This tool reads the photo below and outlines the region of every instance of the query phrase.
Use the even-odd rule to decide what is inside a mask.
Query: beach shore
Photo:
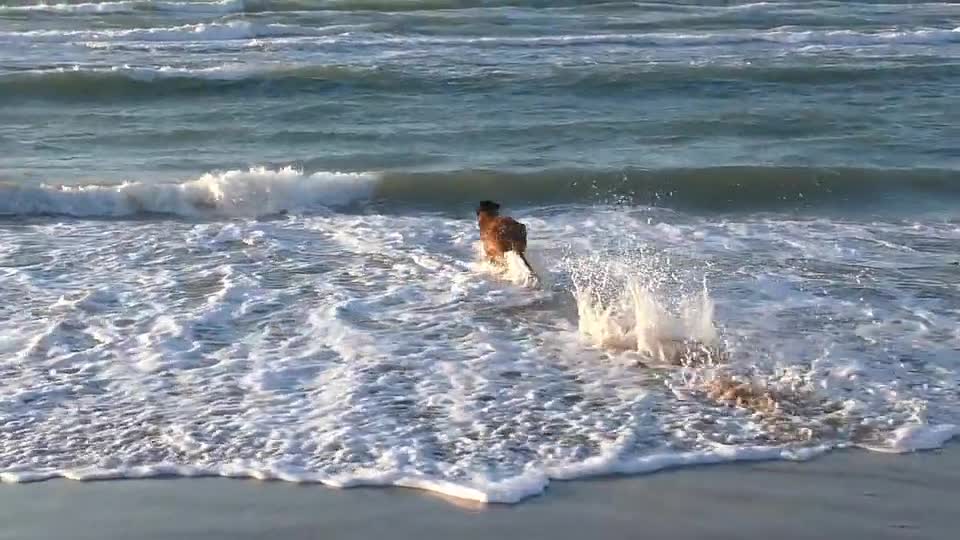
[[[648,475],[552,483],[544,494],[515,505],[478,505],[399,488],[332,489],[323,486],[224,479],[165,479],[93,482],[53,481],[22,485],[0,484],[0,539],[229,538],[389,538],[397,539],[450,538],[539,538],[564,539],[649,538],[691,539],[696,538],[843,538],[847,540],[893,538],[955,539],[960,525],[960,445],[952,444],[945,449],[908,455],[875,454],[861,451],[837,452],[805,463],[773,462],[719,465],[674,470]]]

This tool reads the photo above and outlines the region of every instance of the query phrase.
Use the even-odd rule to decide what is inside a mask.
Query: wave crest
[[[0,13],[5,12],[20,13],[41,12],[63,14],[99,14],[126,13],[141,11],[164,11],[209,14],[221,14],[239,12],[244,10],[245,4],[244,0],[217,0],[201,2],[173,1],[161,1],[153,2],[141,0],[122,0],[118,1],[70,3],[45,3],[11,6],[0,6]]]
[[[162,42],[181,42],[222,41],[298,35],[316,35],[317,30],[297,26],[277,23],[264,24],[238,20],[222,23],[216,22],[206,23],[186,24],[178,26],[117,29],[75,30],[34,30],[19,32],[0,32],[0,40],[17,43],[67,43],[133,41]]]
[[[0,185],[0,215],[64,215],[78,217],[130,217],[139,215],[160,214],[189,217],[206,216],[228,217],[272,215],[314,206],[342,206],[370,196],[375,176],[368,174],[322,172],[306,175],[289,167],[273,171],[265,168],[253,168],[246,171],[234,170],[221,173],[207,173],[196,179],[182,183],[161,183],[129,182],[117,185],[46,186]]]
[[[921,170],[781,167],[755,167],[716,167],[680,169],[566,170],[518,171],[475,170],[436,172],[320,172],[306,174],[293,167],[270,169],[262,167],[209,173],[182,183],[135,181],[117,185],[75,185],[0,183],[0,215],[67,215],[79,217],[128,217],[140,214],[163,214],[187,216],[260,216],[285,212],[309,212],[317,207],[339,206],[372,201],[385,210],[459,211],[495,194],[499,201],[513,206],[560,204],[615,204],[664,207],[693,211],[766,211],[828,208],[887,207],[920,199],[947,202],[960,199],[960,171],[935,169]]]

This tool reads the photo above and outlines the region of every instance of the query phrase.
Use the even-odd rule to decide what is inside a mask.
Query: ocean
[[[940,447],[960,431],[960,4],[951,2],[862,1],[280,0],[45,2],[0,0],[0,482],[216,475],[320,483],[332,486],[398,485],[481,501],[514,503],[542,492],[551,481],[740,460],[804,460],[841,448],[900,453]],[[528,227],[534,279],[510,256],[504,269],[480,261],[475,208],[484,199],[494,199]]]

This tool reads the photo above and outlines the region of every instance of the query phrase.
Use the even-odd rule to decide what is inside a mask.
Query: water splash
[[[668,364],[683,364],[698,360],[712,362],[718,358],[719,333],[713,322],[714,304],[704,280],[698,290],[691,290],[684,273],[673,268],[669,259],[642,250],[638,253],[623,252],[614,256],[595,255],[568,261],[577,308],[579,332],[586,341],[594,346],[615,351],[635,351],[654,362]]]
[[[502,263],[495,263],[487,260],[484,253],[482,242],[476,242],[475,247],[477,259],[476,269],[481,272],[487,273],[518,286],[529,288],[540,286],[549,285],[549,281],[544,279],[541,275],[532,273],[517,254],[513,252],[504,253],[504,259]],[[527,252],[527,257],[536,270],[538,261]]]

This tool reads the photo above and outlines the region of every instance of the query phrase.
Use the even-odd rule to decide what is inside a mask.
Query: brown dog
[[[480,202],[477,212],[480,235],[486,257],[491,263],[504,264],[504,256],[506,252],[513,251],[520,257],[532,275],[536,277],[536,274],[525,256],[527,243],[526,226],[512,218],[499,215],[500,204],[488,200]]]

